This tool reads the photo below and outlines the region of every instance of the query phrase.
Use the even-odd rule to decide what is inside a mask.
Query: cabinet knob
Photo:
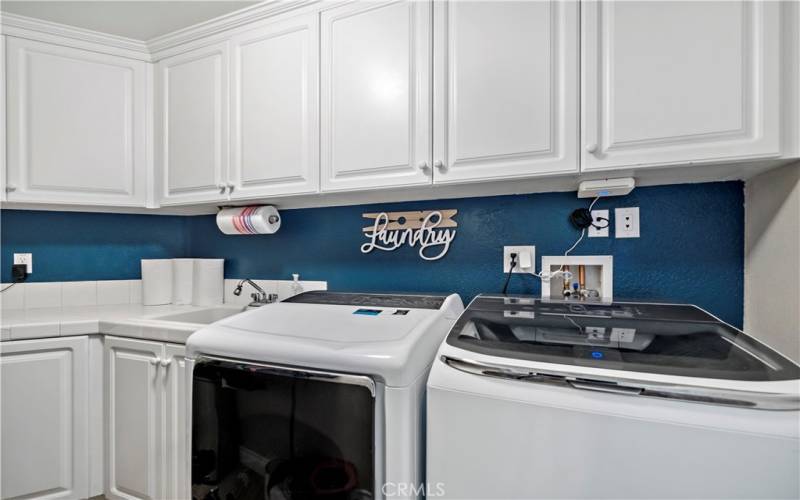
[[[227,188],[227,185],[224,183],[219,183],[217,187],[219,188],[221,194],[224,194]]]
[[[233,192],[235,186],[234,183],[230,182],[227,183],[228,192],[231,193]]]
[[[585,147],[588,153],[594,153],[597,151],[598,145],[595,143],[587,143]]]
[[[172,360],[170,357],[169,359],[163,360],[165,359],[160,360],[160,364],[161,366],[166,368],[167,367],[171,364]]]
[[[5,187],[6,192],[13,192],[17,190],[16,185],[12,184],[7,184],[6,189]]]
[[[434,164],[434,167],[441,172],[445,172],[447,169],[447,168],[444,163],[440,160],[436,160]]]
[[[422,171],[426,171],[429,167],[428,162],[426,161],[422,161],[424,162],[419,163],[418,168]]]
[[[156,366],[161,362],[160,358],[152,358],[154,359],[150,359],[149,361],[151,365]]]

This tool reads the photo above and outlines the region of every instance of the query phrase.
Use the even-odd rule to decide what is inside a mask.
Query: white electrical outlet
[[[26,272],[31,275],[32,271],[32,253],[13,253],[13,262],[15,265],[24,264],[26,265]]]
[[[588,228],[588,237],[609,237],[609,227],[610,223],[609,216],[609,210],[592,210],[591,215],[593,219],[593,225]]]
[[[615,234],[616,238],[640,238],[640,230],[639,207],[630,207],[628,208],[619,208],[615,209]]]
[[[516,265],[512,273],[526,273],[531,274],[535,273],[535,246],[504,246],[503,265],[503,273],[509,273],[511,262],[511,253],[516,253],[517,255]]]

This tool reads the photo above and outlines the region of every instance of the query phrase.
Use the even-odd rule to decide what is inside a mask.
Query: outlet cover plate
[[[630,207],[628,208],[619,208],[615,209],[615,234],[616,238],[640,238],[640,230],[639,207]]]
[[[13,253],[13,264],[25,264],[27,273],[30,274],[32,273],[32,253]]]
[[[535,273],[535,246],[504,246],[503,259],[503,272],[508,274],[510,267],[511,253],[517,253],[517,266],[514,268],[513,273],[531,274]],[[524,258],[523,253],[528,253],[530,266],[526,267],[521,267],[520,264]]]
[[[588,228],[588,237],[609,237],[609,227],[610,223],[609,214],[609,210],[592,210],[591,213],[593,220],[593,224],[602,227],[598,228],[593,225]]]

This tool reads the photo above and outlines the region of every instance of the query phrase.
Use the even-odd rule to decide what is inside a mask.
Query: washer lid
[[[464,307],[458,296],[343,294],[327,292],[309,292],[290,300],[268,305],[223,319],[192,334],[187,341],[187,353],[192,357],[203,355],[380,377],[388,386],[407,386],[423,374],[433,361],[437,349]]]
[[[622,302],[607,304],[583,302],[545,301],[528,297],[496,296],[478,296],[468,307],[447,336],[447,344],[469,351],[504,358],[623,371],[715,379],[750,381],[775,381],[800,379],[800,367],[765,345],[695,306]]]

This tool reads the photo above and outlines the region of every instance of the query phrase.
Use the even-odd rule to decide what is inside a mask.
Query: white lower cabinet
[[[3,342],[0,346],[0,421],[0,429],[2,454],[0,460],[0,498],[80,499],[89,497],[89,489],[88,336],[77,337]]]
[[[181,367],[185,367],[184,347],[151,341],[105,337],[106,445],[106,497],[115,499],[188,498],[186,441],[185,426],[185,401],[187,386]]]
[[[160,358],[163,352],[163,343],[107,337],[105,341],[106,403],[106,439],[107,461],[106,479],[107,483],[106,495],[111,498],[129,499],[134,498],[157,498],[161,454],[159,450],[159,426],[162,409],[160,393],[163,385],[160,375]]]
[[[189,408],[188,406],[190,385],[186,368],[186,350],[184,345],[165,344],[164,360],[167,364],[164,375],[165,379],[165,437],[162,441],[162,445],[166,448],[163,454],[166,458],[165,477],[165,484],[163,490],[163,497],[169,499],[190,499],[190,466],[191,428],[187,425]]]

